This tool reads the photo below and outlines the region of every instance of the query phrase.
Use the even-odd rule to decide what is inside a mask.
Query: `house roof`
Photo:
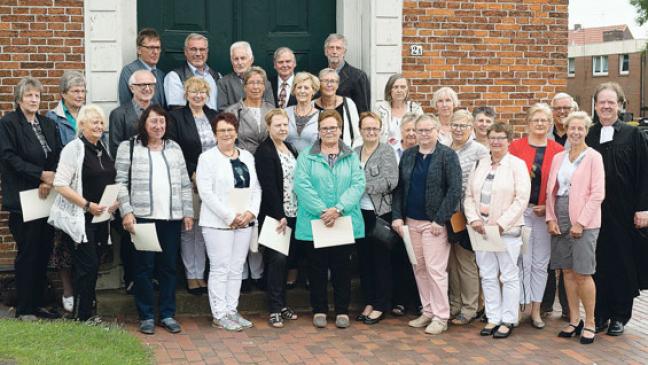
[[[599,43],[604,43],[603,34],[608,31],[612,31],[619,30],[624,32],[628,32],[632,37],[628,26],[624,24],[620,25],[616,25],[600,27],[584,28],[576,30],[569,30],[568,41],[568,45],[583,45]]]

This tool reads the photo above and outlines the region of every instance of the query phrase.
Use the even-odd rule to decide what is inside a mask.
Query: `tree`
[[[648,0],[629,0],[630,4],[634,6],[637,9],[638,13],[636,20],[641,26],[647,22],[648,22]]]

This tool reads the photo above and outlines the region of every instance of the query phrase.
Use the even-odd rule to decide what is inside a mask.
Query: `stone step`
[[[137,314],[133,296],[125,294],[123,289],[97,290],[97,311],[101,316],[114,317],[121,316],[135,318]],[[199,296],[192,295],[183,289],[178,289],[176,293],[176,314],[181,315],[192,315],[207,316],[211,315],[208,297],[206,294]],[[248,293],[242,293],[239,300],[239,311],[247,313],[262,313],[268,311],[266,291],[254,290]],[[310,310],[309,291],[301,287],[287,291],[287,304],[295,310],[302,312]],[[350,309],[357,310],[363,305],[359,279],[353,279],[351,287],[351,302]],[[329,284],[329,305],[333,308],[333,288]]]

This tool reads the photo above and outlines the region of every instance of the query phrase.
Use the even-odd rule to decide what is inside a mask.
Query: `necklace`
[[[299,106],[296,106],[295,110],[295,114],[300,117],[304,117],[310,115],[313,109],[313,106],[310,102],[308,105],[309,108],[306,111],[302,112],[299,110]]]
[[[225,152],[220,148],[219,149],[219,150],[222,154],[231,159],[236,153],[236,149],[233,149],[231,153],[229,154]]]

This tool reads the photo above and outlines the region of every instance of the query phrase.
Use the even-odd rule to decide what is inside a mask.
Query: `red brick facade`
[[[411,1],[405,0],[403,12],[403,73],[413,82],[413,99],[421,101],[426,111],[434,111],[430,95],[441,86],[453,87],[459,94],[462,105],[471,109],[475,106],[487,105],[495,108],[500,121],[508,121],[518,125],[523,119],[526,108],[533,102],[549,100],[555,92],[566,90],[567,72],[568,0],[483,0]],[[410,48],[414,43],[423,45],[423,56],[409,56]],[[515,129],[523,132],[523,127],[519,126]]]
[[[2,114],[14,109],[13,97],[14,87],[21,78],[28,75],[38,78],[45,86],[41,107],[43,112],[54,107],[59,98],[58,93],[58,83],[60,77],[67,68],[81,71],[85,69],[84,61],[84,12],[82,0],[2,0],[0,4],[0,110]],[[0,264],[12,263],[14,254],[14,243],[6,224],[7,214],[3,212],[0,216]]]

